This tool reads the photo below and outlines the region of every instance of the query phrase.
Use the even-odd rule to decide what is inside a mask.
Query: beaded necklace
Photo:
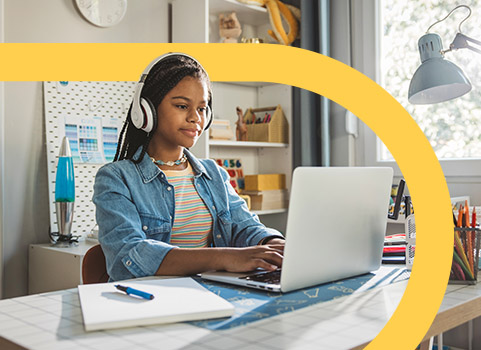
[[[185,154],[183,154],[181,158],[175,161],[169,161],[165,162],[161,160],[156,160],[152,157],[150,157],[153,163],[160,165],[172,166],[179,165],[186,162],[187,160],[187,158]]]

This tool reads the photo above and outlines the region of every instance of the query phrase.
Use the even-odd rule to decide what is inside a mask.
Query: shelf
[[[171,0],[172,6],[172,42],[177,43],[216,43],[221,41],[219,30],[219,15],[235,12],[242,27],[242,33],[239,42],[243,36],[249,38],[256,37],[264,39],[266,43],[274,42],[267,32],[270,27],[270,20],[266,8],[259,6],[247,5],[235,0]]]
[[[212,15],[217,15],[221,13],[235,12],[241,24],[247,24],[257,26],[264,24],[269,22],[269,17],[266,8],[260,7],[261,6],[248,5],[241,3],[236,0],[209,0],[209,13]]]
[[[274,214],[283,213],[287,212],[287,209],[274,209],[270,210],[263,210],[251,211],[254,213],[258,215],[265,215]]]
[[[406,221],[405,218],[404,214],[400,214],[398,218],[398,220],[395,220],[388,218],[387,222],[389,223],[398,224],[405,224]]]
[[[243,148],[241,147],[250,148],[257,148],[261,147],[268,148],[287,148],[288,144],[283,143],[263,142],[238,141],[222,140],[209,140],[209,145],[215,147],[236,147]]]

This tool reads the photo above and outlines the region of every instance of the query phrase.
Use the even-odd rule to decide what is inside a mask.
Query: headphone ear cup
[[[208,129],[211,125],[213,120],[213,116],[212,105],[212,101],[211,99],[208,103],[208,122],[206,126],[204,127],[204,131]]]
[[[144,122],[141,128],[140,129],[148,133],[152,131],[155,127],[157,123],[157,114],[155,108],[150,100],[147,98],[142,97],[141,99],[140,97],[140,104],[144,118]]]
[[[137,129],[141,129],[144,124],[144,115],[140,106],[140,103],[138,108],[136,108],[134,103],[132,103],[129,112],[132,123]]]

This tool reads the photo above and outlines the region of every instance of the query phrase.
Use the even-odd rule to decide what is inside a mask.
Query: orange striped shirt
[[[175,197],[175,214],[170,243],[181,248],[195,248],[206,247],[211,244],[213,219],[205,204],[194,187],[194,174],[191,165],[187,162],[187,168],[183,170],[163,170],[169,183],[174,187]]]

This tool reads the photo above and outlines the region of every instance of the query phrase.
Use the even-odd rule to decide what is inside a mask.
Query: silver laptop
[[[381,266],[383,243],[386,229],[389,201],[393,176],[393,168],[375,167],[297,167],[293,174],[286,233],[283,267],[274,272],[256,271],[245,273],[230,273],[222,271],[213,271],[201,274],[201,278],[277,292],[285,292],[342,279],[376,270]]]

